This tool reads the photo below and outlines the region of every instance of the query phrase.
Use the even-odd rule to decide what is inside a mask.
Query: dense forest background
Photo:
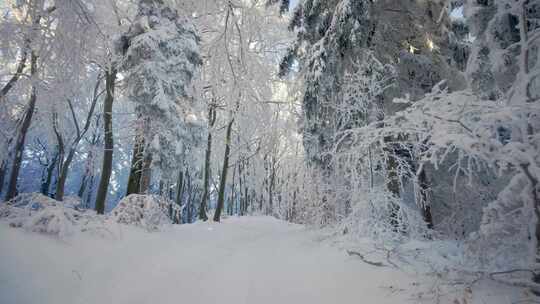
[[[163,210],[167,220],[180,225],[211,218],[216,222],[225,216],[262,214],[293,222],[331,230],[334,234],[356,240],[368,237],[387,249],[407,240],[450,242],[459,257],[451,261],[452,266],[473,274],[510,274],[514,277],[497,279],[540,293],[537,259],[540,234],[540,0],[302,0],[298,2],[268,0],[7,0],[0,3],[0,194],[8,207],[56,201],[80,210],[94,210],[99,214],[133,213],[137,205]],[[13,217],[5,208],[0,217]]]

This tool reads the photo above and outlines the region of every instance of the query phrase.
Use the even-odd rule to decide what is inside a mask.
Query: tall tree
[[[173,180],[179,169],[179,158],[187,156],[182,153],[197,146],[198,137],[195,129],[201,127],[197,120],[196,100],[193,100],[192,81],[197,76],[197,70],[201,63],[198,46],[199,38],[193,26],[188,18],[180,16],[178,12],[161,0],[139,0],[137,16],[128,33],[123,36],[125,56],[121,67],[125,71],[129,99],[135,103],[141,131],[137,136],[133,156],[131,173],[127,193],[147,192],[151,183],[152,167],[157,167],[162,179]]]
[[[24,115],[22,121],[15,143],[14,152],[14,158],[12,162],[6,195],[6,200],[9,200],[13,198],[17,195],[17,184],[19,175],[19,171],[21,166],[25,144],[27,134],[31,124],[35,109],[37,96],[37,88],[35,84],[32,84],[30,98]],[[32,51],[31,58],[31,76],[34,82],[36,81],[37,63],[38,59],[36,54]]]
[[[205,153],[205,157],[203,183],[203,193],[199,208],[199,219],[204,221],[208,220],[206,212],[208,202],[209,190],[209,182],[211,171],[212,140],[212,134],[214,125],[216,121],[217,116],[215,105],[211,104],[208,108],[208,127],[207,144]]]
[[[367,1],[336,0],[328,1],[304,0],[300,2],[291,19],[290,29],[296,31],[297,39],[281,62],[281,74],[285,76],[291,67],[299,66],[305,85],[302,103],[302,120],[303,140],[309,162],[322,175],[323,189],[333,188],[329,186],[345,174],[356,174],[349,167],[360,166],[364,157],[350,157],[353,139],[350,130],[382,119],[404,108],[408,105],[393,103],[394,98],[409,96],[413,101],[422,98],[436,84],[444,78],[449,79],[448,83],[454,88],[461,88],[463,81],[458,72],[447,63],[449,54],[447,28],[448,14],[444,2],[434,1],[423,2]],[[403,151],[399,133],[386,136],[380,147],[385,165],[387,191],[396,197],[401,196],[402,171],[405,167],[398,154]],[[340,193],[325,190],[322,200],[327,204],[331,202],[343,202],[343,206],[326,206],[326,210],[350,210],[347,206],[349,200],[336,198]],[[399,211],[399,206],[393,206],[390,216],[393,223]],[[346,178],[341,182],[350,184],[350,178]],[[341,215],[335,214],[334,219]]]
[[[115,90],[115,85],[117,74],[117,69],[113,66],[108,68],[105,72],[105,78],[106,94],[103,107],[104,135],[104,143],[105,141],[103,156],[103,161],[100,180],[97,191],[95,205],[95,209],[98,214],[104,214],[105,210],[105,205],[109,187],[110,178],[112,171],[112,166],[114,145],[112,123],[112,115]]]
[[[234,122],[234,118],[232,118],[227,125],[227,128],[225,142],[225,149],[220,179],[217,204],[213,220],[218,223],[220,220],[221,213],[224,207],[225,199],[225,190],[228,171],[229,166],[230,152],[231,139],[232,129]]]

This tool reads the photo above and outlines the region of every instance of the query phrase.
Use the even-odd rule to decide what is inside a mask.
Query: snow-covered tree
[[[195,159],[202,132],[202,122],[199,117],[200,113],[194,97],[192,81],[196,77],[201,61],[199,53],[199,36],[188,18],[180,15],[175,9],[160,0],[141,0],[138,4],[138,10],[135,20],[127,34],[122,37],[120,47],[125,53],[122,65],[128,88],[128,98],[136,104],[135,108],[138,119],[139,134],[136,139],[132,165],[132,174],[128,193],[147,192],[150,185],[150,171],[154,168],[158,168],[163,180],[173,180],[184,158]]]

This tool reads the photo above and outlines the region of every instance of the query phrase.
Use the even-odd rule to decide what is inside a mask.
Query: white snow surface
[[[200,222],[190,225],[169,225],[153,233],[138,227],[108,222],[113,237],[104,238],[94,234],[79,232],[68,238],[58,238],[11,227],[5,222],[0,222],[0,303],[38,303],[42,304],[113,303],[117,304],[158,303],[307,303],[311,304],[322,303],[434,303],[432,299],[421,299],[424,290],[434,279],[407,273],[393,268],[370,266],[324,240],[320,233],[307,228],[268,217],[233,217],[225,219],[222,223]],[[470,299],[465,303],[498,303],[495,298],[507,303],[503,294],[493,294],[477,302]],[[461,296],[458,302],[449,299],[448,303],[461,303]]]

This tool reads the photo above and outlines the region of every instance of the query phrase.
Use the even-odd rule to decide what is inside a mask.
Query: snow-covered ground
[[[111,226],[111,235],[107,237],[81,233],[62,239],[8,227],[7,223],[0,223],[0,304],[49,303],[53,304],[100,303],[130,304],[141,303],[310,303],[365,303],[369,304],[398,303],[435,303],[430,300],[417,298],[431,279],[405,273],[394,268],[372,266],[322,240],[321,235],[306,228],[267,217],[237,217],[224,220],[222,224],[210,222],[167,227],[158,232],[149,232],[140,228],[118,224]],[[450,303],[464,303],[461,298]]]

